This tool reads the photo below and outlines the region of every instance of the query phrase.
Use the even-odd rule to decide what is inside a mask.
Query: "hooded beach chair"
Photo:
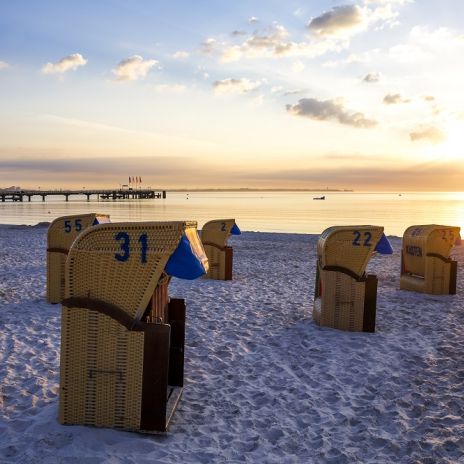
[[[84,230],[90,226],[102,223],[110,222],[109,215],[94,213],[87,214],[73,215],[60,217],[54,220],[50,225],[48,229],[47,244],[47,299],[49,303],[59,303],[63,300],[65,283],[64,270],[67,255],[72,244],[76,237]]]
[[[233,248],[226,244],[230,235],[240,235],[241,232],[234,219],[219,219],[210,221],[204,224],[201,234],[201,238],[209,263],[209,271],[205,277],[208,278],[222,280],[232,280],[233,260]]]
[[[66,264],[66,289],[62,307],[60,400],[59,417],[61,423],[117,428],[150,433],[165,431],[182,393],[184,365],[185,303],[183,299],[168,298],[168,285],[171,276],[188,279],[198,278],[208,270],[208,263],[196,229],[196,222],[131,222],[106,224],[86,230],[76,240],[70,250]]]
[[[436,225],[417,225],[409,227],[403,234],[400,288],[403,289],[432,294],[456,294],[457,262],[450,259],[450,253],[452,248],[456,243],[460,243],[460,228],[456,227]]]
[[[313,318],[317,324],[342,330],[375,332],[377,284],[377,277],[373,274],[366,274],[365,269],[374,251],[390,255],[393,251],[388,240],[383,233],[383,227],[364,225],[362,226],[336,226],[326,229],[321,235],[317,244],[317,264]]]

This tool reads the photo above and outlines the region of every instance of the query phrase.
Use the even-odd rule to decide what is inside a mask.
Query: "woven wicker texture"
[[[83,309],[62,307],[62,339],[60,369],[60,422],[66,424],[76,424],[102,426],[137,430],[140,428],[144,333],[128,331],[108,316]]]
[[[352,272],[358,276],[362,276],[366,268],[368,262],[374,251],[375,247],[380,239],[383,232],[383,227],[368,225],[361,225],[359,226],[336,226],[326,229],[321,235],[317,244],[317,254],[324,269],[327,266],[337,266],[342,267]]]
[[[321,270],[320,275],[323,291],[323,295],[320,300],[320,315],[318,315],[320,325],[350,331],[363,331],[364,305],[365,282],[358,282],[351,277],[340,272],[328,271]]]
[[[232,229],[235,224],[235,219],[216,219],[208,222],[204,224],[201,234],[201,241],[204,243],[211,243],[221,247],[227,246],[227,241],[230,235]]]
[[[460,228],[456,227],[430,224],[432,225],[418,225],[409,227],[403,235],[402,252],[402,273],[399,288],[434,294],[447,294],[450,290],[450,274],[452,266],[449,259],[451,250],[459,236]]]
[[[47,240],[47,300],[51,303],[57,303],[61,302],[64,296],[64,268],[68,252],[75,239],[81,232],[94,224],[96,219],[99,222],[109,222],[109,216],[97,213],[74,215],[60,217],[54,220],[49,226]]]
[[[110,427],[141,431],[145,331],[130,331],[107,315],[86,309],[63,307],[62,314],[60,401],[60,422],[66,424],[78,424]],[[169,279],[163,272],[167,261],[178,245],[184,232],[191,229],[196,233],[196,222],[124,223],[106,224],[87,230],[78,237],[70,250],[66,267],[66,298],[83,297],[116,305],[134,319],[138,319],[145,315],[148,322],[163,320]]]
[[[66,268],[67,279],[65,297],[87,297],[104,301],[118,306],[134,319],[140,320],[145,311],[170,255],[175,251],[185,230],[196,229],[196,222],[156,222],[134,223],[124,223],[104,224],[96,228],[90,229],[79,236],[69,253]]]
[[[235,219],[219,219],[210,221],[204,224],[201,235],[201,239],[204,247],[209,264],[209,269],[204,278],[223,280],[226,278],[226,254],[223,248],[227,246],[228,238],[235,223]]]
[[[209,269],[204,277],[207,278],[219,280],[225,280],[225,270],[226,262],[225,253],[223,249],[212,245],[204,245],[205,252],[208,258],[209,265]]]

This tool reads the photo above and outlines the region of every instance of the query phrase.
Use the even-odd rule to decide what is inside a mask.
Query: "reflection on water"
[[[113,201],[92,199],[89,203],[85,198],[67,201],[61,200],[48,200],[43,203],[39,197],[31,202],[17,203],[10,202],[0,203],[0,224],[35,224],[42,221],[50,221],[57,217],[67,214],[75,214],[94,211],[111,215],[112,221],[185,220],[197,220],[200,227],[210,219],[232,217],[236,219],[240,228],[245,231],[317,233],[332,225],[371,224],[384,226],[386,234],[401,236],[408,225],[433,223],[459,226],[464,229],[464,193],[369,193],[356,193],[348,192],[338,193],[324,192],[326,200],[314,201],[313,197],[321,195],[314,192],[208,192],[168,193],[167,199]]]

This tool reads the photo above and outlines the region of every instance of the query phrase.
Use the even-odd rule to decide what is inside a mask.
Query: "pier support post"
[[[166,192],[164,189],[162,193],[162,198],[165,199],[166,199]]]
[[[86,194],[87,197],[87,201],[90,201],[90,194]]]
[[[69,194],[65,194],[65,201],[68,202],[69,200]]]
[[[42,201],[45,202],[45,195],[41,195],[42,197]]]

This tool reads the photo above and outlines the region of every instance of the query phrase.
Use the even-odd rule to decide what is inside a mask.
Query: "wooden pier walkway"
[[[59,190],[0,190],[0,198],[2,202],[9,201],[16,201],[23,202],[26,197],[30,203],[33,196],[41,196],[44,202],[47,196],[60,196],[65,198],[65,201],[69,201],[69,197],[78,195],[87,197],[88,202],[91,196],[95,196],[99,199],[107,200],[142,199],[166,199],[166,190],[157,191],[152,189],[100,189],[66,190],[61,189]]]

